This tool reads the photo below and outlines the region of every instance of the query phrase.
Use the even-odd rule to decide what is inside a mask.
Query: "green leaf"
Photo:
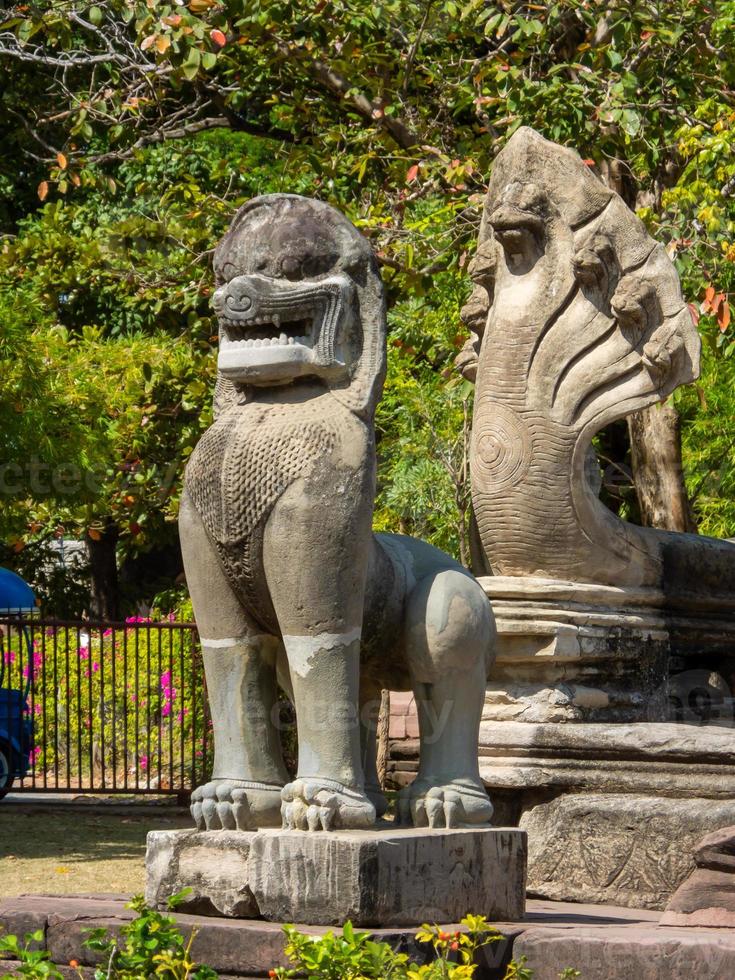
[[[187,80],[193,80],[198,75],[201,59],[201,53],[199,49],[195,47],[191,47],[188,52],[187,57],[182,65],[182,73]]]
[[[633,136],[637,135],[641,127],[641,119],[639,115],[636,111],[629,109],[622,110],[621,125],[624,130],[629,136]]]

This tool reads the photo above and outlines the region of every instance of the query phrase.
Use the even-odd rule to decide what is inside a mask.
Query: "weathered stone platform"
[[[579,969],[584,980],[724,980],[735,976],[735,933],[730,929],[670,928],[658,925],[660,913],[598,905],[570,904],[530,900],[523,922],[493,922],[506,939],[479,950],[476,980],[502,980],[509,959],[526,955],[535,980],[556,980],[566,966]],[[41,896],[35,895],[0,900],[0,929],[18,935],[38,929],[44,931],[44,944],[54,962],[73,980],[79,973],[67,967],[70,960],[77,960],[85,977],[91,977],[96,955],[82,946],[87,930],[102,926],[114,931],[133,916],[122,896]],[[264,921],[216,918],[176,913],[174,917],[187,937],[196,928],[192,951],[195,959],[212,967],[223,977],[267,977],[270,969],[289,965],[283,952],[285,941],[280,925]],[[418,962],[428,962],[432,950],[414,940],[415,929],[370,929],[375,940],[388,942]],[[17,971],[18,963],[0,959],[0,976]],[[327,931],[324,927],[302,926],[303,931],[317,935]],[[440,923],[453,932],[454,924]]]
[[[154,831],[148,835],[146,896],[149,904],[165,909],[168,896],[190,887],[190,896],[181,908],[186,912],[284,922],[307,922],[317,925],[340,925],[349,920],[356,926],[416,926],[426,921],[457,921],[469,912],[512,922],[524,917],[527,843],[524,830],[499,828],[463,829],[394,828],[387,824],[378,830],[362,831],[314,832],[266,830],[251,833],[183,830]]]

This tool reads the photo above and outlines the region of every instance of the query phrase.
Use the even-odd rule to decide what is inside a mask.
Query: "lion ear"
[[[355,414],[365,419],[371,419],[381,395],[386,371],[386,306],[381,277],[376,265],[372,262],[364,273],[363,281],[354,277],[357,287],[359,314],[362,333],[362,349],[350,379],[342,384],[330,387],[333,396]],[[366,268],[363,260],[362,269]]]

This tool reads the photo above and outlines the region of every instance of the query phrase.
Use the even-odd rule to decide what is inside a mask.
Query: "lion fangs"
[[[288,341],[288,338],[285,332],[281,332],[279,338],[279,344],[282,345],[287,345]]]
[[[280,315],[274,312],[272,320],[277,330],[281,329],[280,328]]]

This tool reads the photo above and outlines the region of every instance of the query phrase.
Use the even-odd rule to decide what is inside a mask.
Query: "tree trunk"
[[[628,420],[631,443],[631,452],[636,490],[643,525],[667,530],[696,533],[697,529],[684,482],[682,460],[680,419],[676,410],[669,404],[655,405],[632,414]]]
[[[94,619],[107,620],[116,620],[119,616],[119,595],[116,550],[119,534],[117,526],[110,520],[102,533],[97,531],[93,538],[88,532],[85,539],[89,560],[91,581],[90,602],[90,616]]]
[[[629,416],[628,425],[631,443],[631,460],[642,525],[676,531],[696,532],[697,528],[684,480],[681,445],[681,431],[679,415],[672,406],[667,404],[659,406],[655,405]],[[627,205],[633,210],[644,203],[629,165],[623,159],[604,160],[601,168],[603,181],[621,196]]]
[[[390,714],[390,692],[386,690],[381,690],[381,702],[377,727],[377,756],[376,765],[379,783],[381,788],[385,788],[388,762],[389,758],[389,736]]]

